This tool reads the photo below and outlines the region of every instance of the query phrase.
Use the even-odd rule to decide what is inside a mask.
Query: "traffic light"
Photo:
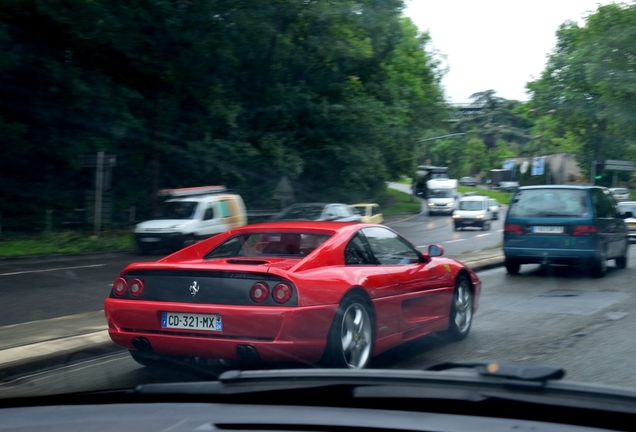
[[[595,179],[597,179],[597,180],[602,178],[602,173],[604,169],[604,163],[595,163]]]

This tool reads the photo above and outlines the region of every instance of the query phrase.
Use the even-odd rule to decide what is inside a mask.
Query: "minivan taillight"
[[[523,231],[520,225],[516,224],[505,224],[504,228],[504,232],[505,234],[509,234],[522,235]]]
[[[574,227],[573,233],[571,234],[575,236],[588,235],[593,235],[598,233],[597,227],[594,225],[578,225]]]

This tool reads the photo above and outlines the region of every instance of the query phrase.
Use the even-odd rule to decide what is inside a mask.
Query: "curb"
[[[122,350],[124,349],[112,343],[107,330],[64,338],[11,348],[2,351],[2,359],[0,363],[0,380],[4,381],[36,370],[44,370],[69,364],[93,357]]]

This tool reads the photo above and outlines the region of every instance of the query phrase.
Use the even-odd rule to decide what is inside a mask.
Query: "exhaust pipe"
[[[236,350],[237,356],[242,359],[258,359],[259,355],[257,350],[254,346],[250,345],[246,345],[240,344],[241,345],[237,345]]]
[[[148,339],[144,337],[135,337],[132,339],[132,343],[135,349],[139,351],[143,351],[150,352],[154,351]]]

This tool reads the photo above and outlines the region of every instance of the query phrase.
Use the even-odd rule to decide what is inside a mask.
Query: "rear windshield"
[[[584,217],[589,216],[590,212],[588,208],[587,199],[587,195],[584,190],[566,189],[539,189],[535,190],[526,190],[518,192],[511,204],[510,215],[520,217],[544,216],[553,217]]]
[[[617,188],[612,191],[613,194],[619,194],[624,195],[622,194],[627,194],[629,193],[627,189]]]
[[[459,210],[469,210],[467,211],[476,210],[481,210],[484,208],[483,203],[483,201],[460,201],[459,206]]]
[[[283,255],[286,256],[295,256],[302,257],[308,254],[328,239],[329,235],[309,233],[264,232],[240,235],[230,238],[216,247],[205,256],[206,259],[237,257],[258,257]]]

